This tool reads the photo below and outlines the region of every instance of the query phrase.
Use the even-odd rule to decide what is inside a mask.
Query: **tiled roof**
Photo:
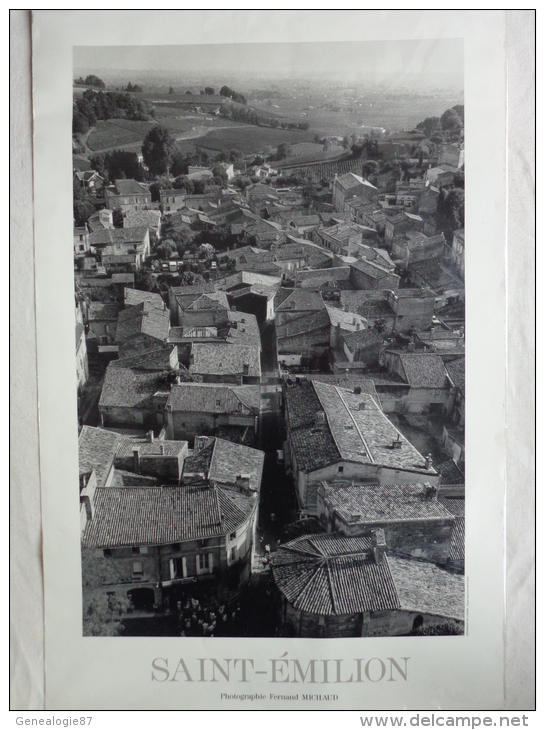
[[[261,377],[260,351],[258,347],[220,342],[212,344],[204,343],[192,343],[191,360],[189,370],[191,374],[208,375],[246,375],[252,377]],[[245,365],[249,367],[245,373]]]
[[[125,307],[138,305],[144,302],[149,302],[156,305],[160,309],[165,309],[166,306],[160,294],[155,292],[151,292],[143,291],[131,288],[124,288],[124,301]]]
[[[304,471],[312,471],[342,460],[365,464],[375,464],[392,468],[436,474],[433,468],[426,468],[425,459],[395,427],[384,414],[372,396],[365,393],[357,394],[352,391],[317,381],[302,380],[286,388],[286,407],[289,421],[290,437],[295,453],[298,466]],[[318,412],[322,412],[326,415],[315,418]]]
[[[358,291],[342,290],[340,301],[342,305],[347,307],[349,311],[353,311],[364,317],[371,316],[394,316],[394,311],[388,301],[388,291]]]
[[[128,210],[125,215],[124,220],[124,226],[129,227],[145,226],[154,229],[154,230],[159,228],[161,221],[161,213],[155,210],[149,211],[138,211]]]
[[[389,275],[393,275],[393,271],[386,267],[386,261],[384,266],[379,264],[375,261],[370,261],[362,259],[358,259],[357,261],[350,264],[350,267],[355,269],[375,279],[380,279]]]
[[[366,394],[355,394],[350,391],[314,381],[314,388],[325,412],[329,428],[342,456],[343,460],[377,464],[399,469],[427,471],[434,475],[436,470],[426,469],[424,458],[395,427],[376,404],[373,398]],[[394,441],[400,443],[399,447],[391,448]]]
[[[214,291],[212,292],[203,293],[195,298],[188,304],[185,302],[184,310],[216,310],[221,308],[225,309],[229,309],[229,305],[226,293],[222,291]],[[177,301],[180,298],[176,297]]]
[[[446,387],[446,375],[445,366],[440,356],[434,353],[400,353],[399,356],[406,378],[407,382],[411,387],[420,388],[430,388],[441,389]]]
[[[307,613],[322,615],[345,615],[375,611],[402,610],[464,620],[464,579],[427,562],[403,558],[388,554],[379,565],[374,560],[369,539],[341,537],[333,533],[307,535],[280,546],[271,561],[275,584],[293,607]]]
[[[165,343],[168,338],[170,325],[170,315],[168,310],[162,311],[156,307],[154,302],[145,301],[130,307],[119,313],[116,339],[119,344],[122,344],[136,336],[141,334],[145,335]]]
[[[252,491],[259,492],[261,484],[265,453],[264,452],[225,440],[216,438],[209,470],[209,480],[225,485],[235,485],[237,475],[249,475],[249,486]]]
[[[277,323],[276,328],[276,338],[279,343],[284,339],[330,328],[330,322],[327,313],[325,309],[321,311],[314,311],[302,316]]]
[[[260,406],[260,388],[256,385],[245,385],[241,386],[214,384],[187,383],[187,384],[172,386],[167,404],[174,411],[212,413],[251,413],[258,414]]]
[[[148,227],[137,227],[114,229],[107,229],[96,231],[90,234],[90,246],[102,245],[107,246],[113,246],[117,244],[121,244],[142,243],[148,231]]]
[[[332,534],[314,534],[303,536],[280,546],[272,558],[272,570],[276,585],[293,607],[304,612],[321,615],[340,615],[373,611],[394,610],[400,605],[387,560],[377,565],[371,551],[371,541],[367,538],[347,538]]]
[[[351,352],[355,352],[359,348],[364,348],[383,343],[383,340],[379,333],[372,327],[368,329],[341,335],[343,340]]]
[[[144,407],[152,396],[156,393],[168,393],[170,387],[163,374],[155,372],[139,372],[126,368],[117,367],[109,365],[107,369],[99,403],[99,407]]]
[[[81,430],[78,441],[79,465],[79,472],[80,476],[89,474],[94,470],[96,473],[98,487],[104,486],[107,477],[113,462],[115,453],[118,446],[122,439],[121,435],[117,433],[103,429],[84,425]]]
[[[319,293],[312,291],[301,289],[295,289],[279,304],[275,303],[276,311],[310,311],[325,310],[325,305]]]
[[[115,185],[118,195],[135,195],[150,194],[149,190],[145,186],[133,179],[115,179]]]
[[[349,172],[336,178],[334,182],[337,185],[346,190],[353,188],[359,187],[363,185],[376,190],[375,186],[374,186],[363,178],[353,173]]]
[[[370,485],[340,484],[334,482],[330,484],[324,483],[325,502],[336,510],[343,519],[362,523],[377,522],[383,523],[392,522],[403,522],[411,520],[442,520],[451,518],[451,514],[439,500],[426,497],[426,487],[420,483],[382,486],[378,484]]]
[[[174,346],[168,346],[158,345],[157,347],[151,348],[122,356],[110,363],[108,367],[115,368],[129,368],[136,370],[164,372],[172,369],[171,362]],[[185,381],[191,379],[187,370],[183,365],[178,364],[176,372],[176,375]]]
[[[338,324],[342,330],[353,332],[357,330],[365,330],[367,326],[367,320],[356,313],[346,312],[344,310],[337,307],[333,307],[326,304],[326,308],[331,325],[334,327]]]
[[[121,304],[110,302],[89,302],[87,306],[87,317],[89,322],[95,321],[110,320],[117,321],[118,316],[121,309]]]
[[[450,377],[454,384],[461,392],[465,397],[465,356],[447,363],[446,362],[445,366]]]
[[[261,347],[261,339],[259,327],[255,315],[237,311],[229,311],[227,314],[230,325],[227,337],[228,342],[251,345]]]
[[[151,442],[149,440],[140,438],[124,438],[120,443],[116,452],[116,457],[128,457],[132,456],[135,449],[138,449],[140,456],[145,457],[155,456],[178,457],[183,451],[187,449],[188,441],[164,440],[157,439]]]
[[[436,464],[436,468],[441,476],[441,483],[445,485],[456,485],[465,483],[465,478],[464,474],[453,459],[449,459],[439,464]]]
[[[442,498],[441,500],[446,508],[455,518],[454,528],[452,533],[449,557],[449,561],[463,561],[465,558],[465,499],[457,498]]]
[[[401,610],[420,613],[425,613],[459,620],[463,620],[465,616],[465,600],[464,577],[449,572],[429,562],[408,559],[388,554],[387,558],[399,598]]]
[[[233,495],[233,490],[207,484],[170,487],[132,487],[97,489],[95,493],[95,512],[92,520],[88,522],[83,535],[83,545],[90,547],[105,548],[146,545],[159,545],[229,534],[247,520],[256,504],[256,496]],[[241,509],[241,505],[246,505],[247,509]]]

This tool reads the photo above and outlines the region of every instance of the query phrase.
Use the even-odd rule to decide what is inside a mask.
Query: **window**
[[[343,473],[344,469],[344,466],[339,466],[338,469],[338,473]]]
[[[140,548],[138,547],[132,547],[132,553],[138,555],[140,554]]]
[[[136,561],[134,562],[133,563],[133,576],[142,576],[143,574],[143,563],[140,561]]]
[[[211,553],[207,554],[202,553],[197,555],[197,573],[202,574],[211,573],[213,566],[213,556]]]
[[[187,566],[186,557],[179,558],[170,559],[169,563],[169,567],[170,579],[173,580],[177,578],[187,578]]]
[[[236,531],[234,532],[233,532],[229,535],[229,539],[232,540],[236,539],[237,533],[236,535]]]
[[[104,557],[111,557],[112,555],[112,550],[110,549],[104,549],[103,552]]]
[[[236,546],[234,547],[228,551],[228,564],[230,565],[237,561],[237,550]]]

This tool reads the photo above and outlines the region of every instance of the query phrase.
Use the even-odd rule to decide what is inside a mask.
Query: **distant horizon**
[[[460,38],[410,41],[376,41],[223,44],[164,46],[98,46],[74,47],[74,75],[103,74],[106,80],[120,77],[128,73],[133,74],[132,83],[155,76],[157,81],[171,76],[173,80],[195,78],[195,82],[209,77],[212,84],[221,81],[228,85],[274,80],[278,82],[318,81],[322,84],[343,82],[343,86],[358,85],[385,86],[391,88],[440,88],[462,93],[464,86],[463,42]]]

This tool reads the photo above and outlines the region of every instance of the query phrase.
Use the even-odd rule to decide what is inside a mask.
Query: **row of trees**
[[[225,85],[220,89],[219,95],[224,97],[231,98],[234,102],[245,105],[247,101],[246,97],[242,94],[233,90],[233,89]]]
[[[106,185],[112,182],[116,179],[134,179],[140,182],[146,181],[147,177],[146,171],[138,159],[138,155],[134,152],[123,150],[115,150],[104,153],[94,154],[90,159],[90,163],[93,169],[97,171],[105,180]]]
[[[152,105],[127,93],[96,91],[88,88],[83,94],[82,98],[74,101],[73,110],[73,133],[85,133],[100,120],[106,120],[114,118],[121,118],[142,121],[148,121],[154,118],[154,109]]]
[[[95,75],[91,74],[86,77],[87,78],[80,77],[73,82],[77,85],[83,85],[92,86],[97,88],[104,89],[106,84],[100,78]]]
[[[276,117],[271,118],[260,115],[255,108],[251,107],[238,106],[237,104],[224,103],[220,109],[220,115],[231,120],[252,125],[291,130],[299,130],[304,131],[308,130],[310,126],[308,122],[293,122],[283,121]]]
[[[444,133],[458,133],[463,129],[464,123],[464,105],[456,105],[442,114],[441,117],[427,117],[424,121],[417,124],[416,129],[420,130],[430,139],[439,143],[444,140]]]

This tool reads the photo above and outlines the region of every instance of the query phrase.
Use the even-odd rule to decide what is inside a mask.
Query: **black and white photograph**
[[[73,49],[73,221],[83,636],[115,636],[323,638],[464,636],[465,632],[465,273],[464,44],[462,38],[396,41],[154,46],[86,46]]]
[[[32,141],[17,148],[16,167],[30,150],[30,182],[11,188],[20,226],[13,250],[18,271],[15,393],[27,403],[15,422],[14,559],[17,692],[51,711],[314,711],[349,711],[383,713],[500,709],[506,699],[507,673],[529,655],[528,643],[513,642],[506,613],[516,604],[518,626],[526,626],[531,532],[512,521],[531,510],[531,470],[518,412],[529,412],[526,370],[508,368],[507,343],[513,356],[528,352],[528,288],[518,295],[507,268],[526,262],[526,232],[507,206],[507,138],[526,150],[521,101],[507,119],[507,101],[523,95],[525,80],[508,82],[508,12],[452,10],[91,10],[32,11],[30,18]],[[529,206],[533,193],[509,157],[510,188]]]

